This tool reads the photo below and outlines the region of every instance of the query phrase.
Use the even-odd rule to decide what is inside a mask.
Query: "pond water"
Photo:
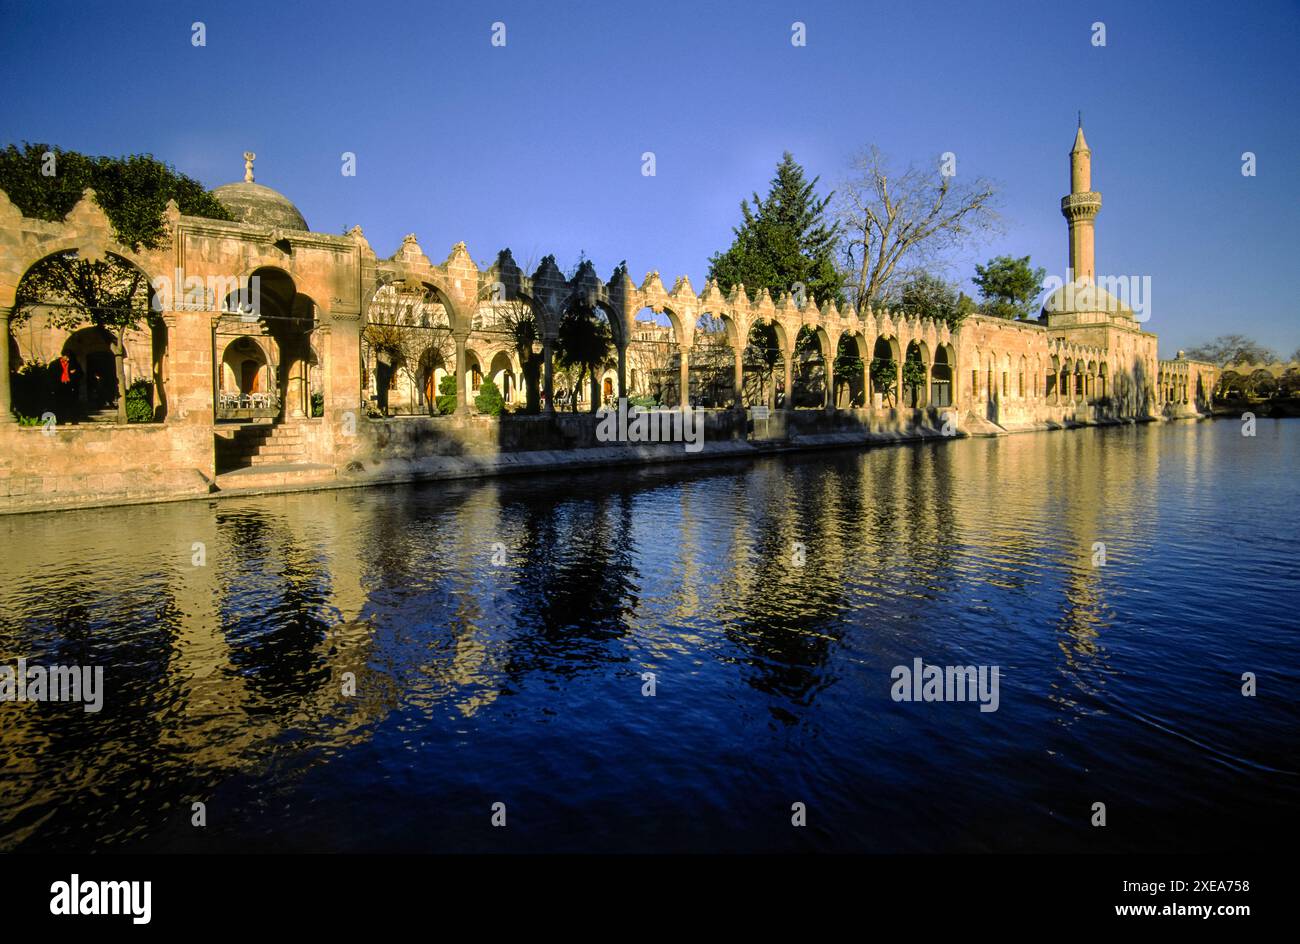
[[[1253,438],[1231,421],[1072,431],[611,472],[388,487],[0,518],[0,664],[102,666],[102,710],[70,702],[0,702],[0,850],[786,851],[1014,851],[1251,850],[1296,838],[1300,804],[1300,585],[1296,569],[1300,423],[1262,419]],[[920,658],[925,665],[999,667],[997,711],[968,702],[894,701],[893,671]],[[1091,826],[1096,802],[1106,804],[1106,827]],[[1245,672],[1255,673],[1257,695],[1242,695]],[[806,827],[792,826],[793,804],[804,804]],[[504,804],[505,828],[492,826],[494,804]]]

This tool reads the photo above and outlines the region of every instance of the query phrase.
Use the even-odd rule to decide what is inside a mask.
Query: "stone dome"
[[[260,226],[299,231],[308,231],[309,227],[301,213],[288,198],[274,189],[249,181],[221,185],[213,191],[213,195],[229,210],[236,221]]]
[[[1104,313],[1116,315],[1131,320],[1135,318],[1133,310],[1126,304],[1107,290],[1091,280],[1080,278],[1055,290],[1045,299],[1042,310],[1044,314],[1067,313]]]

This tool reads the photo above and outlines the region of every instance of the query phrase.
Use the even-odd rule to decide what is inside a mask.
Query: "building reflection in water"
[[[829,692],[883,704],[890,666],[912,655],[950,664],[987,664],[1037,650],[1054,634],[1055,678],[1046,694],[1064,722],[1093,708],[1107,673],[1107,636],[1120,594],[1156,551],[1161,512],[1154,485],[1170,461],[1192,482],[1215,460],[1208,443],[1170,453],[1150,431],[1131,429],[1014,437],[601,474],[405,486],[0,519],[0,536],[12,550],[0,563],[0,658],[106,666],[108,701],[99,716],[48,704],[6,705],[0,752],[8,787],[0,801],[0,848],[20,848],[31,838],[111,844],[176,828],[177,812],[220,791],[232,775],[256,777],[274,764],[300,775],[373,739],[393,715],[402,718],[396,738],[416,750],[424,730],[472,723],[524,692],[583,697],[615,727],[648,724],[617,699],[639,692],[642,673],[655,672],[663,685],[686,686],[715,723],[740,702],[761,705],[774,729],[821,723],[817,703]],[[540,717],[552,709],[538,696],[515,700]],[[1106,542],[1106,566],[1091,565],[1096,541]]]

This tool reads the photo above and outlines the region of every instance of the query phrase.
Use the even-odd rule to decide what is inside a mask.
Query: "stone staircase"
[[[270,424],[254,423],[241,425],[230,437],[217,436],[217,461],[219,473],[243,468],[292,463],[300,459],[304,446],[302,432],[299,426],[278,421]]]
[[[257,492],[297,487],[309,488],[334,479],[335,471],[332,466],[302,461],[305,445],[302,428],[297,424],[277,421],[273,423],[251,423],[240,426],[229,436],[217,436],[217,488],[221,491]]]

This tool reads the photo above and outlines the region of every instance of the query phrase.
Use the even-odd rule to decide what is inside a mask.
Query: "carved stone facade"
[[[11,412],[9,384],[0,384],[0,511],[193,496],[214,491],[323,483],[374,457],[395,434],[384,419],[371,419],[379,363],[363,351],[367,325],[386,325],[386,298],[398,288],[426,300],[414,327],[440,335],[446,347],[431,354],[423,392],[412,378],[404,394],[414,402],[432,396],[442,375],[455,376],[459,417],[417,417],[428,429],[465,429],[478,377],[493,376],[514,400],[522,400],[522,365],[498,317],[500,305],[526,304],[539,325],[544,410],[556,410],[554,352],[561,319],[575,304],[599,310],[608,319],[613,339],[613,366],[601,376],[604,396],[648,392],[651,374],[676,365],[679,391],[690,389],[690,357],[701,315],[721,320],[734,355],[733,402],[744,405],[744,343],[758,322],[773,325],[784,367],[784,405],[791,405],[797,336],[812,332],[824,371],[825,411],[836,412],[835,354],[843,341],[861,357],[863,375],[848,386],[862,392],[854,413],[866,428],[935,425],[941,410],[959,427],[985,432],[1141,419],[1206,410],[1213,386],[1213,367],[1184,360],[1157,362],[1155,338],[1126,313],[1059,304],[1037,323],[971,316],[957,329],[903,312],[855,308],[760,290],[752,301],[741,285],[726,293],[713,281],[698,292],[684,275],[667,288],[653,270],[637,284],[622,267],[603,282],[587,264],[567,279],[550,257],[531,275],[519,269],[508,250],[482,269],[461,242],[439,263],[429,259],[413,233],[388,258],[377,255],[358,226],[345,236],[311,232],[294,206],[274,191],[251,182],[251,168],[244,183],[217,189],[238,201],[238,223],[187,217],[170,204],[166,217],[170,238],[161,249],[137,253],[117,243],[107,218],[89,191],[61,223],[28,219],[0,192],[0,329],[6,339],[19,283],[34,264],[70,250],[90,259],[112,254],[156,280],[170,280],[178,289],[148,336],[126,337],[133,373],[156,381],[156,422],[132,424],[60,424],[19,428]],[[49,335],[39,351],[21,335],[0,347],[0,377],[9,377],[13,358],[43,357],[69,340]],[[229,393],[251,396],[253,386],[275,394],[274,403],[233,419],[263,419],[260,427],[231,424]],[[1069,207],[1072,261],[1091,260],[1092,215],[1078,213],[1075,200]],[[897,399],[907,358],[919,359],[928,377],[905,408]],[[893,378],[868,376],[874,356],[893,360]],[[493,449],[494,435],[477,431],[474,448]],[[1073,176],[1086,190],[1075,142]],[[643,319],[647,309],[668,323],[654,326]],[[257,293],[255,312],[239,304]],[[1074,231],[1086,218],[1087,238]],[[511,438],[498,431],[495,448]]]

